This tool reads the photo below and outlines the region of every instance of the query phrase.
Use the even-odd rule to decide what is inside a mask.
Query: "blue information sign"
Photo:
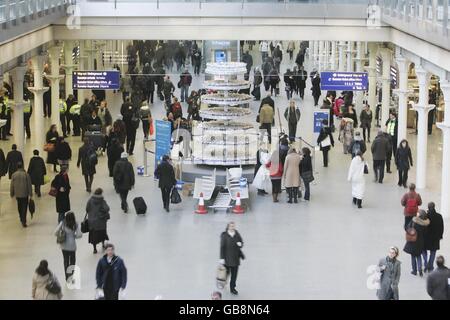
[[[321,72],[321,90],[342,91],[366,91],[368,87],[368,76],[367,72]]]
[[[329,111],[327,110],[322,110],[318,111],[314,111],[314,133],[319,133],[322,127],[322,121],[325,120],[329,121]]]
[[[156,135],[155,138],[156,142],[155,155],[155,168],[159,163],[164,155],[169,155],[171,150],[171,138],[172,134],[171,129],[171,124],[169,121],[157,120],[155,122]]]
[[[118,90],[120,87],[120,71],[73,71],[73,77],[72,75],[73,85],[73,89],[77,89],[112,90]]]

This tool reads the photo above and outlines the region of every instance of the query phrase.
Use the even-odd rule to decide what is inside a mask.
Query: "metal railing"
[[[72,0],[0,0],[0,24],[9,22],[15,20],[29,17],[33,15],[39,14],[45,11],[54,9],[67,4],[72,4],[76,1]]]

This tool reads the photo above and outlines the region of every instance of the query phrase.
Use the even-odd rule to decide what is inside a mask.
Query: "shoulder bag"
[[[61,244],[65,242],[66,241],[66,237],[65,226],[63,222],[61,226],[58,230],[56,234],[56,242],[59,244]]]
[[[55,276],[51,273],[50,274],[49,279],[47,283],[45,288],[49,293],[57,295],[61,293],[61,287]]]
[[[309,183],[313,181],[314,181],[315,177],[314,179],[313,172],[311,171],[306,171],[301,174],[302,179],[307,183]]]
[[[86,214],[83,221],[81,223],[80,228],[82,233],[87,233],[89,232],[89,228],[88,217],[87,219],[88,215],[86,212]]]
[[[417,240],[417,232],[415,228],[414,229],[414,224],[415,223],[411,222],[406,230],[406,234],[405,235],[406,241],[411,242],[416,242]]]

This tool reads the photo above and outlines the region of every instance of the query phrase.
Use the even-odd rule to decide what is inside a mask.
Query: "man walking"
[[[274,109],[268,104],[264,104],[261,109],[259,115],[260,129],[264,129],[267,130],[268,136],[268,141],[270,145],[271,143],[271,131],[272,123],[274,119]]]
[[[10,191],[10,196],[15,197],[17,201],[19,217],[23,227],[26,228],[27,226],[26,222],[26,217],[28,205],[29,198],[32,198],[32,186],[30,177],[23,168],[23,163],[19,162],[17,165],[17,171],[13,174],[11,178]]]
[[[139,125],[140,120],[137,114],[137,110],[130,101],[130,98],[126,97],[126,102],[122,105],[121,110],[121,115],[123,116],[123,120],[125,124],[126,130],[126,137],[127,135],[126,144],[126,151],[129,155],[133,155],[134,148],[137,128]],[[137,121],[137,126],[136,125],[136,119]]]
[[[161,189],[164,208],[169,213],[170,195],[172,190],[176,183],[174,168],[170,162],[169,163],[170,159],[168,155],[164,155],[161,162],[158,166],[155,171],[155,177],[159,179],[159,188]]]
[[[373,142],[371,147],[371,151],[373,155],[373,166],[375,177],[375,182],[383,183],[384,174],[384,169],[386,160],[390,147],[388,142],[383,135],[383,131],[379,129],[377,136]]]
[[[97,289],[101,292],[100,296],[103,296],[105,300],[119,300],[119,292],[123,298],[127,282],[127,270],[123,261],[120,257],[115,255],[115,246],[109,242],[105,247],[106,254],[102,257],[98,263],[96,271],[96,277]]]
[[[189,94],[189,88],[192,82],[192,77],[187,68],[186,70],[180,75],[180,79],[179,84],[181,91],[181,102],[187,101],[185,102],[187,102]]]
[[[427,280],[427,292],[433,300],[450,300],[450,287],[449,283],[450,279],[450,271],[445,265],[445,261],[444,257],[440,255],[436,260],[437,269],[432,272],[432,273],[428,275]]]
[[[128,208],[127,197],[130,190],[134,187],[135,181],[134,170],[132,164],[127,160],[128,155],[125,151],[121,155],[121,159],[115,163],[113,171],[113,175],[114,185],[116,192],[120,194],[121,202],[121,209],[126,213],[128,212]]]
[[[84,145],[79,148],[78,154],[77,167],[79,168],[81,164],[82,174],[85,180],[86,191],[90,193],[95,173],[96,173],[96,167],[98,160],[95,148],[90,142],[86,136],[84,139]]]

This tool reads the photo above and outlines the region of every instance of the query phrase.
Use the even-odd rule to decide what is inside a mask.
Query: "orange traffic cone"
[[[195,213],[200,214],[207,214],[208,212],[204,204],[203,193],[200,193],[199,202],[197,210],[195,210]]]
[[[240,195],[239,191],[236,195],[236,202],[235,206],[232,210],[233,213],[240,214],[242,214],[246,211],[242,208],[241,203]]]

